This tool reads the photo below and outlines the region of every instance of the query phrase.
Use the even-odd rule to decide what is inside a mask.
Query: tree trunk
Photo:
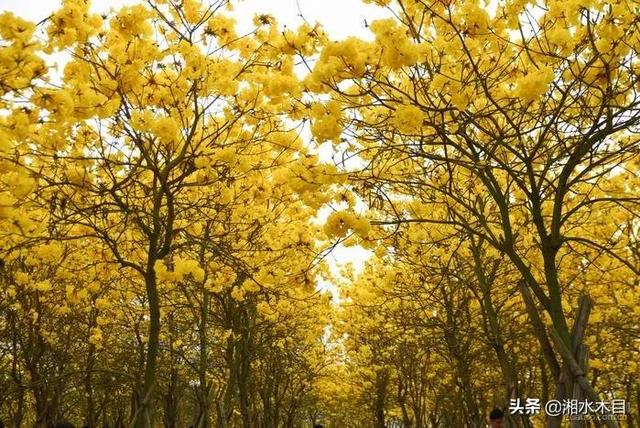
[[[156,277],[154,266],[156,259],[149,256],[145,278],[146,291],[149,302],[149,313],[148,336],[143,384],[138,399],[139,401],[138,406],[133,416],[132,426],[136,428],[151,428],[153,417],[154,391],[159,349],[160,321],[160,308]],[[152,248],[149,253],[152,254],[156,251]]]
[[[374,428],[385,428],[385,411],[386,399],[388,380],[388,373],[384,370],[383,370],[376,373],[376,386],[374,408]]]

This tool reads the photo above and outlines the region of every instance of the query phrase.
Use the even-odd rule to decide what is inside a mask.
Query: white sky
[[[251,29],[254,15],[265,13],[273,15],[281,26],[294,28],[303,23],[300,12],[311,25],[318,21],[333,40],[338,40],[350,36],[355,36],[365,39],[371,39],[371,34],[365,25],[365,20],[369,23],[376,19],[388,16],[388,11],[379,7],[365,4],[360,0],[232,0],[235,9],[231,14],[237,21],[239,32]],[[10,11],[28,20],[40,22],[63,4],[61,0],[0,0],[0,12]],[[329,255],[329,263],[334,273],[338,273],[340,266],[350,262],[359,272],[371,252],[359,247],[346,247],[339,245]],[[124,5],[139,3],[143,0],[91,0],[92,8],[95,12],[103,12],[113,8],[117,9]],[[335,293],[335,289],[331,284],[321,281],[319,287],[328,288]]]

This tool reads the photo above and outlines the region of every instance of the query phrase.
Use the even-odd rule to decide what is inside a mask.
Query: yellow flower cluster
[[[342,128],[339,122],[342,116],[341,105],[335,101],[330,101],[326,103],[314,103],[311,109],[311,113],[313,120],[311,130],[313,135],[318,141],[320,143],[327,141],[338,141],[342,132]]]
[[[211,35],[217,38],[219,42],[223,45],[227,44],[235,40],[238,36],[235,30],[235,20],[228,16],[221,14],[216,14],[208,20],[207,25],[206,32]]]
[[[165,282],[179,282],[184,280],[189,277],[198,282],[203,281],[205,276],[205,271],[196,260],[177,258],[173,260],[174,267],[174,271],[169,271],[166,265],[161,261],[156,261],[154,267],[158,280]]]
[[[371,30],[376,36],[376,40],[381,50],[382,59],[383,63],[393,69],[416,64],[424,56],[425,50],[423,44],[414,43],[406,34],[406,30],[398,24],[397,20],[391,18],[374,21],[371,25]]]
[[[33,50],[39,46],[31,40],[35,29],[34,24],[17,17],[10,12],[0,13],[0,38],[2,42],[0,46],[0,82],[0,96],[11,90],[15,91],[28,87],[33,79],[43,75],[46,69],[43,60]],[[0,107],[4,103],[0,101]]]
[[[71,45],[76,42],[84,43],[92,36],[98,33],[102,26],[102,18],[98,15],[89,13],[89,0],[64,0],[62,7],[51,16],[49,25],[47,29],[49,37],[49,44],[48,48],[51,52],[54,48],[63,49]]]
[[[152,16],[149,10],[140,4],[124,7],[119,11],[118,15],[111,19],[110,24],[111,27],[114,31],[125,39],[134,39],[148,37],[152,32],[152,28],[148,21],[148,19]]]
[[[338,80],[347,79],[353,77],[359,77],[365,72],[367,65],[375,62],[372,45],[360,39],[353,37],[349,37],[342,41],[329,43],[325,46],[313,71],[305,80],[306,86],[313,90],[317,90],[322,88],[322,84],[328,80]]]
[[[338,211],[329,215],[326,221],[323,229],[325,234],[330,238],[342,237],[346,235],[349,230],[353,231],[361,237],[366,237],[370,230],[370,224],[368,220],[358,216],[352,212],[348,211]]]
[[[526,102],[534,101],[546,93],[555,76],[552,68],[548,66],[544,66],[523,76],[517,81],[516,86],[515,93],[517,97]]]
[[[165,116],[155,116],[151,111],[138,112],[133,112],[132,119],[132,124],[135,129],[142,132],[149,132],[158,138],[163,144],[167,145],[171,144],[175,147],[180,139],[180,128],[176,120],[171,117]]]
[[[404,134],[412,134],[419,133],[425,116],[421,109],[414,105],[409,104],[405,105],[401,105],[396,108],[391,120],[392,125],[400,132]]]

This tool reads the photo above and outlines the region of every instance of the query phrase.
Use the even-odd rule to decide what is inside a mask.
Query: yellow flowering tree
[[[138,340],[144,360],[137,378],[132,415],[133,426],[147,426],[154,423],[159,355],[163,347],[162,317],[164,302],[160,282],[170,275],[174,281],[204,281],[208,273],[200,258],[177,250],[205,231],[211,239],[242,220],[271,222],[282,213],[269,207],[280,196],[268,174],[292,180],[318,165],[317,157],[304,154],[293,124],[300,109],[296,102],[302,88],[293,71],[293,56],[310,52],[321,35],[307,28],[281,35],[270,16],[256,20],[257,29],[248,36],[236,35],[233,19],[225,13],[226,0],[207,5],[190,0],[181,4],[159,0],[127,6],[103,16],[92,14],[85,0],[67,0],[44,24],[46,43],[31,41],[35,26],[4,13],[2,67],[3,96],[14,97],[28,107],[16,108],[3,122],[3,173],[11,184],[2,194],[3,217],[13,220],[7,234],[29,241],[42,239],[77,240],[107,252],[122,274],[131,279],[135,296],[140,298],[147,330]],[[69,56],[57,85],[42,76],[47,68],[36,52],[64,52]],[[325,183],[299,183],[295,195],[318,207],[323,201],[321,188]],[[206,241],[207,256],[223,263],[235,258]],[[257,201],[266,202],[262,217],[248,219],[243,209]],[[254,289],[240,281],[232,292],[232,298],[241,302],[243,293]],[[88,341],[97,347],[106,335],[95,325]],[[250,243],[257,228],[236,229]],[[43,293],[56,285],[43,280],[34,286]],[[312,243],[308,235],[296,238],[305,245]],[[171,270],[162,265],[165,259],[172,263]],[[28,216],[31,205],[39,216]],[[248,176],[241,185],[233,184]],[[250,271],[256,276],[258,266]]]
[[[519,273],[520,292],[548,366],[558,386],[557,398],[570,397],[574,379],[591,400],[599,396],[578,368],[577,360],[586,318],[571,327],[566,299],[568,259],[592,263],[599,253],[605,253],[623,265],[627,275],[638,275],[637,265],[628,262],[629,246],[611,236],[628,235],[630,224],[613,222],[608,233],[583,235],[576,231],[600,225],[598,218],[604,210],[617,217],[637,208],[638,120],[636,6],[603,2],[547,2],[540,6],[518,1],[502,1],[491,11],[475,0],[460,2],[403,0],[374,2],[390,8],[397,16],[370,25],[376,41],[366,42],[354,38],[328,44],[306,82],[313,91],[330,94],[330,109],[338,110],[342,131],[332,131],[335,148],[359,158],[364,167],[350,166],[355,190],[366,200],[372,195],[384,205],[375,224],[398,226],[419,222],[438,228],[452,227],[459,233],[480,239],[505,257]],[[418,212],[405,200],[415,199],[425,206]],[[543,317],[548,315],[553,324],[544,329]],[[551,424],[558,427],[558,417]]]

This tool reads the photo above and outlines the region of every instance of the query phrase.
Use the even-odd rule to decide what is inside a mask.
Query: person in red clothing
[[[492,428],[503,428],[504,414],[504,412],[499,408],[495,408],[490,412],[489,416],[490,426]]]

